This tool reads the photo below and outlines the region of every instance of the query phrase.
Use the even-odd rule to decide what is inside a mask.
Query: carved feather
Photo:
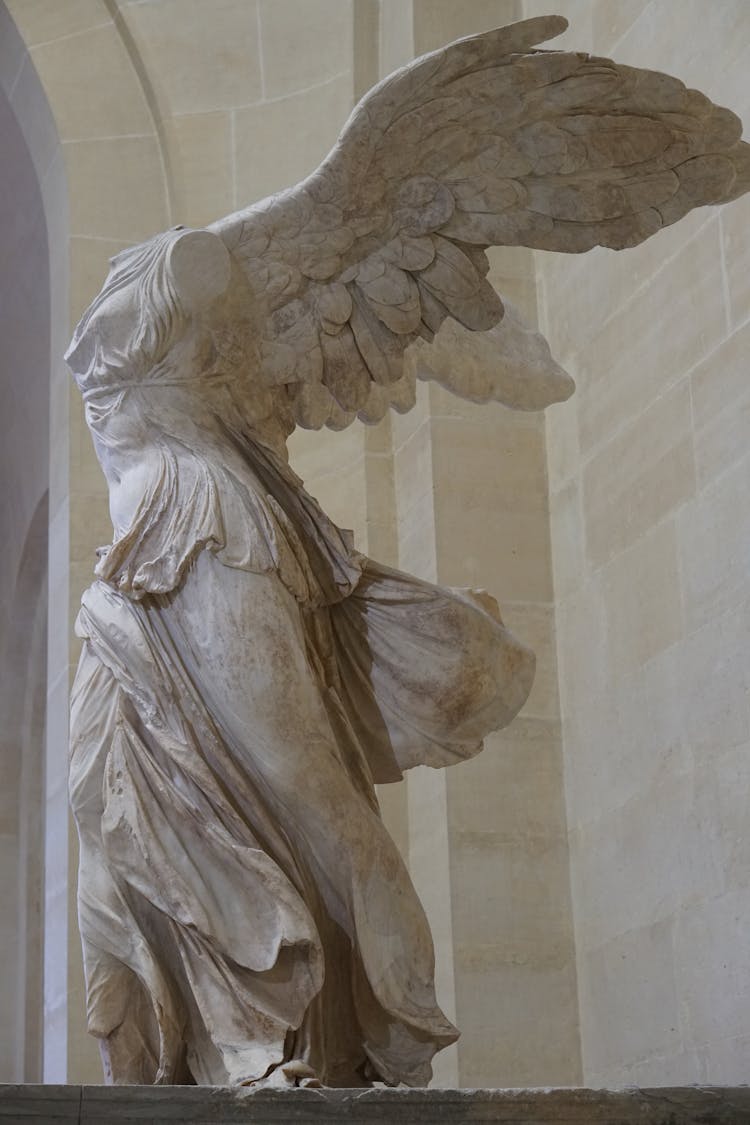
[[[672,77],[580,53],[535,50],[536,45],[561,33],[568,24],[559,16],[533,19],[460,41],[415,61],[379,84],[358,104],[332,152],[310,177],[292,189],[212,225],[242,268],[266,320],[262,349],[270,382],[286,383],[297,424],[341,428],[357,414],[376,421],[390,405],[400,409],[413,400],[414,372],[405,351],[414,340],[430,341],[447,318],[481,334],[502,320],[503,304],[487,281],[486,246],[512,244],[579,254],[599,244],[617,249],[638,244],[694,207],[729,200],[750,189],[750,147],[742,142],[739,119]],[[477,393],[481,381],[476,361],[471,375],[454,372],[443,381],[458,395],[503,398],[502,380]],[[524,335],[497,329],[493,345],[512,349]]]

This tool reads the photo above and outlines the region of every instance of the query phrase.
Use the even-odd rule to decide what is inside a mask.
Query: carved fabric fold
[[[99,581],[84,596],[78,627],[85,643],[73,696],[71,796],[81,841],[80,915],[87,977],[90,1030],[101,1039],[109,1079],[116,1082],[252,1083],[290,1061],[304,1061],[329,1085],[357,1085],[368,1069],[386,1083],[427,1084],[431,1056],[458,1035],[435,1003],[434,958],[427,922],[401,859],[380,818],[372,780],[396,779],[408,765],[445,765],[479,751],[483,735],[514,715],[530,687],[534,658],[507,633],[481,598],[432,586],[364,560],[364,575],[351,596],[331,607],[302,608],[275,574],[254,573],[225,566],[206,550],[192,560],[177,590],[134,600]],[[220,634],[222,650],[204,642]]]
[[[124,431],[136,449],[141,443],[141,432],[160,417],[159,436],[149,442],[148,453],[138,463],[140,500],[126,526],[117,529],[112,546],[102,553],[95,574],[132,597],[168,592],[178,586],[188,566],[198,553],[207,548],[229,567],[260,573],[274,572],[300,603],[317,606],[331,604],[350,593],[359,579],[361,565],[349,532],[339,529],[322,510],[287,463],[256,436],[230,429],[219,415],[207,409],[199,391],[169,391],[169,400],[160,415],[160,400],[153,390],[146,391],[146,401],[136,399],[140,388],[136,382],[130,393],[130,412],[120,414],[118,438]],[[110,411],[88,412],[89,424],[99,445],[112,444]],[[194,416],[203,415],[203,428],[196,434]]]
[[[350,596],[330,608],[338,675],[337,688],[360,743],[364,748],[376,784],[397,781],[405,770],[423,763],[438,769],[465,760],[480,752],[487,733],[505,727],[517,714],[530,692],[536,657],[504,627],[495,600],[486,593],[435,586],[367,559],[361,580]]]

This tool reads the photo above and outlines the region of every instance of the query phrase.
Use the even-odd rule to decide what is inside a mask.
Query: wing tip
[[[530,46],[550,40],[563,34],[569,28],[569,22],[567,18],[558,14],[550,14],[550,15],[534,17],[521,21],[514,26],[520,30],[527,31]]]
[[[533,50],[537,45],[557,37],[567,30],[569,22],[565,16],[553,14],[532,17],[514,22],[491,30],[476,33],[447,44],[432,55],[439,55],[454,48],[484,41],[494,53],[507,54],[522,54]]]

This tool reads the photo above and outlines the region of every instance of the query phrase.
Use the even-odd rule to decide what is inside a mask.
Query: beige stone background
[[[293,435],[290,456],[310,489],[366,552],[441,583],[483,585],[499,596],[507,621],[539,654],[538,680],[522,715],[476,760],[448,771],[413,771],[406,782],[382,790],[383,811],[428,910],[435,938],[440,999],[464,1032],[458,1045],[438,1057],[435,1082],[444,1086],[744,1082],[750,1072],[750,712],[748,705],[750,510],[748,483],[750,299],[747,200],[720,211],[706,208],[633,251],[569,257],[500,250],[493,257],[494,283],[542,328],[579,385],[575,398],[543,417],[463,404],[431,384],[422,387],[416,410],[371,429]],[[111,535],[103,483],[61,355],[70,329],[101,284],[110,254],[171,224],[200,225],[301,178],[324,156],[358,96],[395,66],[461,35],[553,9],[570,17],[572,28],[559,43],[672,72],[750,120],[750,4],[743,0],[272,0],[6,0],[0,3],[0,298],[5,315],[0,380],[2,738],[0,752],[3,917],[0,921],[0,1080],[99,1081],[96,1047],[86,1035],[75,914],[75,844],[66,806],[67,693],[78,650],[71,629],[81,591],[90,580],[94,549]]]

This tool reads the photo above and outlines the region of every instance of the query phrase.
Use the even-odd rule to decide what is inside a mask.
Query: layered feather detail
[[[486,332],[502,319],[504,305],[487,280],[486,247],[500,245],[579,253],[598,245],[618,249],[634,246],[697,206],[728,201],[750,189],[750,146],[742,142],[739,119],[674,78],[580,53],[537,51],[534,45],[561,33],[568,24],[559,16],[533,19],[463,40],[415,61],[374,88],[357,106],[336,145],[318,170],[296,187],[214,224],[266,310],[263,373],[268,381],[285,385],[298,425],[340,428],[357,416],[376,422],[390,407],[407,410],[414,397],[414,364],[403,365],[406,350],[415,340],[431,341],[447,316],[472,332]],[[457,371],[448,382],[452,391],[472,397]]]

